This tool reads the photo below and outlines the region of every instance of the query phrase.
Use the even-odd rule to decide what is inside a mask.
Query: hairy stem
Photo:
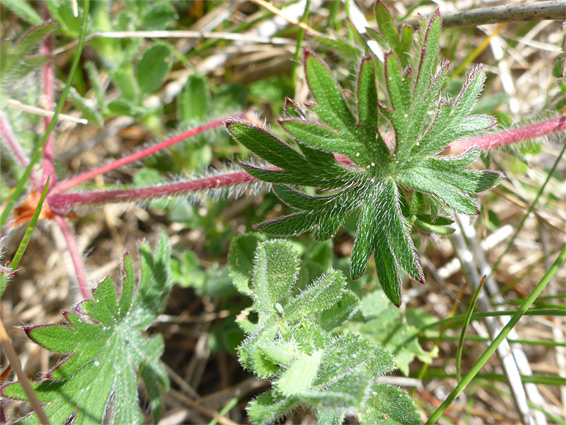
[[[91,292],[87,281],[86,274],[79,250],[72,230],[65,218],[61,216],[55,215],[54,219],[60,228],[66,242],[69,253],[74,267],[79,288],[84,299],[91,299]]]
[[[29,164],[29,159],[24,152],[21,146],[16,139],[11,127],[4,112],[0,112],[0,135],[5,141],[8,148],[14,156],[15,158],[23,167],[27,167]]]
[[[178,196],[184,194],[199,192],[250,183],[258,181],[245,171],[241,171],[222,175],[197,179],[192,181],[169,184],[158,186],[135,189],[114,190],[104,191],[94,191],[78,193],[61,193],[48,196],[49,205],[52,211],[58,214],[67,214],[72,208],[84,205],[105,203],[129,202],[134,201],[154,199],[164,197]]]
[[[51,176],[52,184],[55,186],[57,182],[54,165],[54,137],[53,132],[49,132],[43,153],[43,172],[42,181],[44,185],[48,177]],[[53,111],[54,95],[54,84],[53,61],[49,59],[43,66],[43,83],[44,103],[45,101],[44,109],[48,111]],[[41,48],[41,54],[48,56],[50,55],[52,48],[52,36],[48,35],[43,41]],[[51,117],[45,117],[44,120],[45,129],[48,129],[52,119]],[[45,9],[45,18],[49,19],[49,13],[46,6]]]
[[[455,142],[451,144],[445,149],[444,154],[458,154],[466,151],[472,148],[476,147],[482,150],[499,147],[523,141],[560,131],[566,130],[566,117],[562,116],[557,118],[531,125],[499,133],[476,138],[461,140]]]
[[[103,166],[62,182],[55,187],[52,193],[59,193],[64,192],[73,187],[97,176],[103,174],[127,164],[140,160],[144,158],[179,142],[183,140],[191,137],[209,129],[223,125],[225,119],[221,119],[182,133],[172,138],[140,151],[119,159]]]
[[[89,174],[102,170],[105,166],[59,184],[57,190],[53,190],[47,200],[52,212],[63,215],[68,214],[73,208],[82,205],[123,202],[152,199],[179,195],[229,187],[256,182],[257,180],[245,171],[236,172],[184,182],[144,188],[107,191],[96,191],[77,193],[60,193],[68,186],[65,184],[80,178],[81,182],[88,179]],[[464,152],[474,147],[484,150],[518,142],[566,129],[566,117],[560,117],[555,119],[532,125],[500,133],[482,137],[457,141],[450,145],[443,153],[447,154],[456,154]],[[164,147],[209,128],[219,125],[223,122],[218,121],[192,130],[153,147],[122,159],[126,163],[133,161],[132,156],[137,155],[146,156]],[[337,162],[344,165],[351,165],[352,163],[348,158],[342,155],[335,155]],[[108,165],[113,167],[102,171],[100,173],[108,171],[117,167],[116,162]]]

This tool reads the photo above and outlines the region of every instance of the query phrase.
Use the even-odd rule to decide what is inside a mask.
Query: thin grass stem
[[[50,184],[50,177],[48,176],[47,180],[37,206],[31,219],[24,235],[13,258],[8,267],[9,270],[14,271],[16,270],[29,244],[33,230],[34,230],[41,212],[43,204],[48,192]],[[8,285],[8,280],[5,273],[0,274],[0,297],[1,299]]]
[[[486,280],[485,274],[477,287],[475,291],[467,311],[462,328],[457,348],[456,359],[457,379],[461,381],[461,363],[463,347],[466,331],[469,324],[477,301],[484,284]]]
[[[562,265],[566,259],[566,244],[560,254],[545,275],[524,302],[486,350],[468,373],[458,384],[441,405],[430,417],[426,423],[431,424],[435,423],[454,400],[474,378],[497,349],[501,343],[518,322],[522,316],[528,313],[527,311]],[[564,310],[557,310],[562,313],[566,314]]]

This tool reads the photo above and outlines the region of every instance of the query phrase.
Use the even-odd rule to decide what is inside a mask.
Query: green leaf
[[[162,3],[155,5],[148,11],[144,14],[140,27],[145,31],[158,30],[163,30],[175,23],[179,18],[177,13],[171,4]]]
[[[303,156],[288,145],[264,130],[246,123],[242,123],[235,121],[227,121],[227,127],[231,135],[250,150],[274,165],[283,169],[296,167],[305,164],[306,162]]]
[[[249,282],[252,276],[252,270],[254,263],[254,254],[259,244],[265,239],[258,234],[254,233],[241,235],[234,239],[230,247],[228,258],[230,265],[230,277],[235,287],[241,294],[251,296],[252,292],[249,287]]]
[[[289,242],[275,240],[262,243],[257,248],[254,261],[255,265],[253,272],[253,280],[252,289],[255,295],[257,310],[262,312],[273,311],[274,305],[287,295],[294,285],[298,276],[298,272],[299,258]]]
[[[322,425],[340,425],[344,422],[345,416],[344,414],[337,413],[331,408],[319,408],[317,411],[317,424]]]
[[[366,147],[374,162],[378,164],[387,164],[391,159],[391,154],[389,150],[378,131],[377,125],[378,109],[378,104],[376,80],[374,61],[369,57],[365,57],[362,61],[358,77],[357,93],[358,105],[358,121],[365,133]]]
[[[396,365],[404,375],[409,375],[409,365],[416,358],[425,363],[431,363],[438,355],[438,350],[424,351],[416,337],[419,333],[419,328],[424,326],[427,322],[436,320],[418,309],[407,311],[403,311],[391,305],[386,295],[380,290],[375,290],[364,297],[359,307],[364,320],[353,320],[344,324],[344,328],[350,331],[357,332],[371,339],[376,345],[385,347],[394,354]]]
[[[65,361],[60,363],[46,375],[43,382],[32,385],[40,401],[46,404],[44,409],[51,423],[65,423],[73,418],[74,423],[102,423],[106,420],[117,423],[143,423],[144,417],[139,405],[136,386],[139,372],[154,400],[151,405],[159,409],[159,398],[168,388],[169,384],[166,371],[159,359],[163,351],[163,339],[159,336],[148,337],[144,334],[163,310],[172,284],[168,267],[169,259],[169,248],[166,236],[162,234],[155,255],[146,243],[140,245],[142,271],[141,280],[136,291],[131,257],[126,256],[124,262],[124,278],[120,297],[118,297],[112,281],[106,278],[93,292],[93,300],[83,301],[77,308],[77,314],[64,313],[65,325],[42,325],[25,327],[26,332],[33,341],[51,351],[68,355]],[[26,396],[19,383],[3,387],[2,396],[25,400]],[[36,423],[36,416],[24,418],[24,423]],[[154,421],[158,422],[161,412],[154,409]]]
[[[69,92],[69,98],[76,108],[80,110],[83,115],[89,122],[94,124],[98,126],[99,128],[103,126],[104,123],[101,114],[93,107],[87,104],[87,101],[81,96],[78,93],[72,86]]]
[[[80,16],[75,16],[70,2],[63,0],[46,0],[46,2],[50,15],[57,23],[60,27],[61,31],[66,35],[74,37],[78,37],[82,24],[82,20]]]
[[[46,62],[49,58],[42,56],[29,57],[39,46],[44,39],[46,37],[56,29],[57,25],[51,21],[40,25],[31,29],[13,46],[8,43],[2,43],[1,51],[2,59],[0,62],[0,90],[3,91]]]
[[[253,276],[265,275],[260,279],[256,279],[251,289],[254,305],[238,316],[242,317],[255,310],[259,316],[256,324],[238,320],[247,337],[238,349],[239,359],[244,367],[251,370],[260,377],[272,379],[273,388],[250,403],[248,409],[250,422],[261,424],[270,423],[289,414],[299,405],[314,410],[317,416],[328,423],[333,423],[344,416],[369,412],[375,406],[368,404],[375,378],[394,369],[395,363],[393,355],[385,349],[377,346],[368,338],[353,332],[341,335],[336,328],[355,313],[360,300],[350,291],[345,290],[345,279],[341,272],[330,270],[297,294],[294,288],[294,277],[291,272],[296,266],[289,243],[275,240],[258,244],[256,252],[256,261],[252,272]],[[376,405],[387,414],[397,417],[399,411],[392,406]],[[413,409],[403,413],[411,418],[416,412],[414,405],[402,404],[402,408]],[[287,272],[281,273],[281,262],[290,263],[292,267]],[[397,400],[401,400],[398,394],[392,391]],[[272,280],[265,279],[266,275],[273,276]],[[341,316],[338,320],[331,313]],[[379,396],[377,390],[373,396]],[[400,310],[394,309],[396,315]]]
[[[270,423],[283,416],[294,408],[299,404],[296,400],[287,398],[281,395],[277,395],[271,391],[267,391],[248,404],[247,409],[250,421],[254,424],[265,424]]]
[[[341,271],[331,270],[316,280],[307,288],[289,302],[285,311],[285,320],[292,321],[311,315],[321,313],[336,304],[341,298],[346,285],[346,281]]]
[[[486,77],[481,65],[473,69],[469,75],[468,78],[455,102],[454,108],[452,114],[455,119],[462,117],[471,111],[475,105],[483,88]]]
[[[413,29],[410,25],[404,24],[401,31],[400,40],[397,50],[397,53],[402,66],[407,67],[410,57],[411,46],[413,41]]]
[[[396,25],[389,11],[382,1],[378,0],[375,6],[375,14],[378,26],[380,32],[388,42],[390,49],[396,49],[399,42],[399,38]]]
[[[41,17],[37,13],[25,0],[0,0],[0,4],[1,4],[21,18],[30,24],[35,26],[40,25],[43,21]]]
[[[328,152],[336,152],[353,158],[360,151],[358,143],[346,142],[333,130],[325,126],[297,119],[282,119],[278,121],[287,132],[291,136],[300,142],[311,147],[316,148]]]
[[[399,425],[412,425],[422,423],[421,418],[411,397],[403,390],[394,386],[381,383],[375,383],[371,390],[371,395],[364,410],[357,415],[362,423],[367,424],[372,424],[388,425],[392,424]]]
[[[179,121],[186,123],[192,123],[198,119],[204,119],[208,114],[209,99],[210,97],[207,83],[207,79],[203,76],[192,74],[188,78],[181,92],[179,99]]]
[[[110,72],[112,79],[120,90],[122,97],[114,100],[115,101],[128,101],[138,103],[140,95],[139,78],[136,81],[133,68],[131,64],[124,64],[124,65]],[[139,68],[138,66],[138,78],[139,76]]]
[[[413,96],[415,98],[422,98],[425,94],[428,88],[438,61],[439,55],[439,37],[441,25],[441,21],[438,8],[437,8],[426,26],[426,29],[423,38],[420,61],[419,63]]]
[[[359,308],[360,301],[357,295],[353,291],[345,290],[340,300],[329,309],[324,311],[321,315],[320,322],[325,331],[329,331],[342,325],[346,321],[355,316]]]
[[[137,65],[137,81],[141,91],[147,94],[151,94],[161,87],[172,65],[171,56],[171,48],[168,44],[156,43],[146,50]]]
[[[91,61],[85,62],[85,68],[87,72],[90,83],[95,97],[99,107],[105,115],[107,112],[107,108],[103,90],[100,84],[98,75],[99,75],[98,71],[95,64]]]
[[[479,214],[479,208],[477,202],[473,200],[470,196],[453,185],[449,184],[435,173],[422,168],[418,170],[404,172],[399,175],[399,182],[406,187],[423,192],[432,194],[443,202],[448,206],[453,209],[464,214],[475,215]]]
[[[309,51],[305,52],[305,75],[315,103],[307,105],[320,117],[320,122],[312,121],[293,101],[287,101],[296,116],[280,119],[279,123],[298,145],[298,149],[262,129],[237,121],[228,121],[227,126],[233,137],[269,164],[261,167],[249,164],[243,166],[253,177],[276,185],[273,190],[282,201],[297,212],[262,223],[255,228],[279,236],[293,236],[310,231],[317,240],[334,237],[347,216],[357,220],[357,229],[351,259],[351,276],[355,279],[362,275],[372,254],[381,286],[394,304],[401,303],[401,281],[405,273],[419,282],[425,282],[411,235],[414,226],[429,232],[449,233],[451,228],[441,225],[431,226],[415,217],[423,214],[436,219],[440,208],[471,214],[478,214],[477,193],[495,186],[503,177],[500,173],[466,170],[477,157],[477,151],[458,157],[444,157],[440,153],[455,140],[495,125],[493,117],[470,114],[482,89],[485,76],[480,67],[472,71],[460,94],[453,102],[441,97],[441,92],[448,75],[448,62],[443,62],[438,70],[440,22],[438,11],[423,26],[424,30],[413,44],[412,29],[404,28],[400,38],[390,14],[381,2],[376,5],[380,30],[394,48],[385,57],[383,68],[378,68],[385,78],[385,86],[377,88],[376,63],[368,57],[362,59],[358,74],[355,100],[338,85],[329,68],[321,59]],[[385,103],[378,103],[378,91],[385,91]],[[386,139],[380,132],[382,128],[388,135]]]
[[[454,233],[455,228],[451,227],[454,221],[445,217],[439,217],[433,221],[431,216],[426,214],[419,214],[416,219],[414,223],[415,228],[428,233],[433,233],[445,236]]]
[[[311,52],[306,50],[305,55],[305,72],[310,89],[317,103],[318,104],[311,107],[327,125],[340,131],[345,139],[353,142],[357,142],[356,121],[344,99],[336,82],[332,76],[326,64]]]
[[[277,390],[287,397],[298,395],[304,391],[309,391],[316,377],[322,357],[323,351],[319,350],[310,355],[300,355],[295,361],[282,375],[277,381]]]

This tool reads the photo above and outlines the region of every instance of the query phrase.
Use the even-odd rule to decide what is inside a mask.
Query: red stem
[[[17,161],[21,164],[23,168],[27,168],[29,164],[29,159],[26,155],[23,149],[19,143],[16,139],[12,131],[12,127],[3,112],[0,112],[0,134],[4,139],[8,147],[14,156]],[[39,181],[36,173],[32,171],[30,175],[30,178],[34,187],[34,188],[39,187]]]
[[[232,173],[199,179],[191,181],[146,188],[109,191],[98,191],[79,193],[67,193],[49,194],[47,200],[52,211],[58,214],[66,214],[74,207],[79,205],[144,200],[170,196],[176,196],[187,193],[196,192],[212,189],[216,189],[254,182],[258,180],[244,171]],[[512,130],[497,134],[455,142],[448,147],[444,153],[451,154],[461,153],[473,147],[479,147],[481,150],[510,144],[566,129],[566,117],[560,117],[555,119],[541,123]],[[352,165],[352,161],[341,155],[335,155],[337,162],[346,165]]]
[[[48,137],[43,150],[43,167],[42,186],[46,183],[48,176],[51,176],[51,181],[52,187],[55,187],[57,183],[54,162],[54,141],[53,132],[51,132]],[[45,109],[49,111],[53,111],[54,97],[54,84],[53,61],[49,59],[43,66],[43,84],[45,105]],[[41,48],[41,53],[46,56],[50,55],[52,48],[52,36],[48,34],[43,41]],[[52,117],[44,117],[44,124],[46,130],[51,122]],[[49,19],[49,13],[46,7],[45,11],[46,19]],[[34,189],[39,190],[39,188]]]
[[[474,147],[478,147],[482,150],[503,146],[527,140],[549,134],[566,129],[566,117],[562,116],[557,118],[539,123],[503,132],[482,137],[456,141],[451,144],[445,149],[444,154],[457,154],[462,153]]]
[[[57,214],[65,214],[69,212],[71,208],[79,205],[131,201],[153,199],[163,197],[174,196],[194,192],[199,192],[211,189],[216,189],[254,182],[258,180],[244,171],[231,173],[217,176],[203,178],[187,182],[183,182],[163,185],[159,186],[134,189],[99,191],[95,191],[79,193],[61,193],[48,196],[48,200],[50,209]]]
[[[84,299],[91,299],[91,292],[86,278],[86,274],[79,250],[78,249],[74,235],[66,219],[61,216],[55,215],[54,219],[60,228],[67,244],[67,246],[75,271],[79,288]]]
[[[11,127],[6,117],[3,112],[0,112],[0,135],[3,137],[12,153],[18,162],[25,168],[29,165],[29,158],[25,154],[22,148],[16,140]]]
[[[103,166],[62,182],[52,189],[52,194],[64,192],[73,187],[97,176],[108,172],[124,165],[137,161],[168,147],[185,139],[193,136],[209,129],[220,126],[224,123],[225,119],[222,119],[203,125],[180,134],[170,139],[117,160]]]

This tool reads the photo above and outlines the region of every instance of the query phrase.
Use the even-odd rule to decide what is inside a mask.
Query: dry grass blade
[[[41,405],[26,375],[22,369],[20,363],[18,356],[11,342],[8,334],[1,318],[0,319],[0,342],[10,363],[11,367],[14,371],[18,379],[18,381],[22,386],[34,411],[43,425],[49,425],[49,421],[43,410]]]
[[[511,390],[515,404],[520,417],[521,423],[525,425],[534,425],[534,419],[529,407],[525,390],[520,378],[520,373],[514,358],[512,352],[509,342],[506,340],[498,346],[497,354]],[[451,239],[454,249],[460,260],[464,274],[468,283],[474,290],[478,289],[481,279],[473,260],[474,254],[467,245],[463,235],[463,230],[460,229],[461,223],[456,228],[456,232],[452,235]],[[498,335],[503,327],[502,323],[498,318],[492,317],[487,317],[485,321],[489,334],[492,339]],[[487,312],[492,310],[491,304],[485,292],[480,291],[477,304],[478,310]]]
[[[298,20],[288,16],[283,12],[264,0],[250,0],[253,2],[271,12],[276,15],[281,17],[291,24],[298,27],[303,29],[313,35],[321,35],[323,34],[314,29],[307,24]]]

